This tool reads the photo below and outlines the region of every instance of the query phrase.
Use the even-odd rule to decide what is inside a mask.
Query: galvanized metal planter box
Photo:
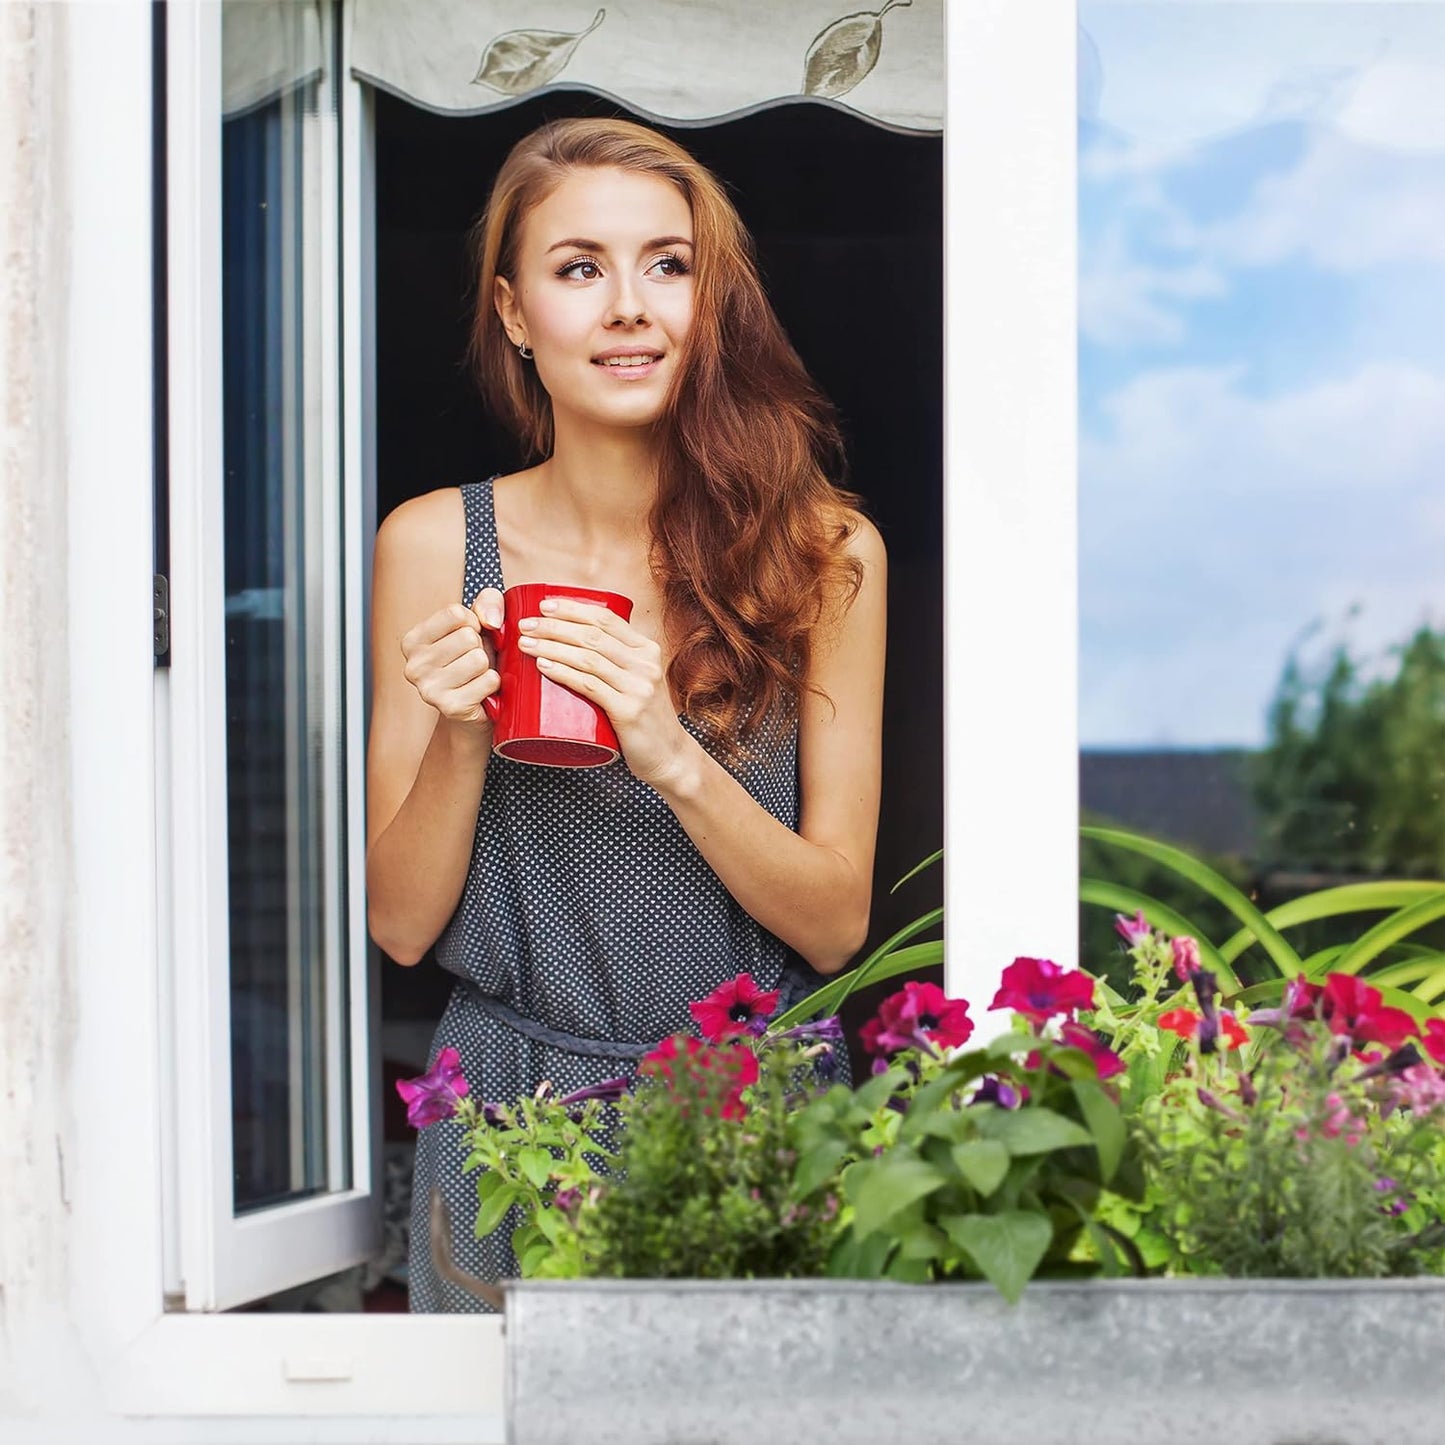
[[[1014,1308],[983,1284],[912,1286],[860,1281],[553,1281],[509,1284],[506,1307],[509,1440],[515,1445],[780,1445],[806,1441],[884,1445],[912,1438],[985,1445],[1371,1445],[1441,1445],[1445,1440],[1445,1281],[1102,1281],[1032,1284]]]

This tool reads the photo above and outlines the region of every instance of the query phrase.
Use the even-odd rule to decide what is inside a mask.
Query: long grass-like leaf
[[[1344,885],[1314,891],[1275,907],[1263,915],[1274,928],[1281,929],[1351,913],[1393,910],[1409,906],[1441,891],[1442,885],[1438,882],[1403,880],[1383,880],[1375,882]],[[1221,945],[1220,953],[1231,962],[1257,939],[1256,930],[1246,926]]]
[[[1405,987],[1429,982],[1445,965],[1445,954],[1436,953],[1414,958],[1372,971],[1367,977],[1372,985],[1381,986]],[[1426,997],[1416,987],[1416,996]]]
[[[939,849],[919,863],[894,884],[890,890],[890,894],[895,893],[907,882],[943,857],[943,850]]]
[[[1435,894],[1398,911],[1375,925],[1346,949],[1334,963],[1333,971],[1356,974],[1392,945],[1420,928],[1445,916],[1445,888],[1437,888]]]
[[[1281,973],[1291,977],[1300,972],[1303,965],[1297,953],[1278,931],[1243,893],[1215,870],[1181,849],[1124,830],[1087,826],[1080,830],[1084,836],[1141,854],[1187,878],[1219,901],[1254,933]]]
[[[879,982],[902,975],[921,972],[926,968],[935,967],[943,961],[944,944],[941,939],[898,949],[875,962],[869,975],[869,982]],[[837,1012],[848,991],[845,987],[851,975],[843,975],[820,988],[769,1023],[770,1029],[788,1028],[820,1014]]]
[[[1204,966],[1215,973],[1222,987],[1237,989],[1240,984],[1232,969],[1209,940],[1183,915],[1160,901],[1129,887],[1090,877],[1082,877],[1079,884],[1080,902],[1101,906],[1131,916],[1141,910],[1152,927],[1174,936],[1187,934],[1196,938]]]

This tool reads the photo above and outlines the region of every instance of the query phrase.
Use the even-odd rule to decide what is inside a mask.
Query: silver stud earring
[[[527,347],[525,341],[517,343],[517,348],[522,359],[530,359],[534,356],[534,352]]]

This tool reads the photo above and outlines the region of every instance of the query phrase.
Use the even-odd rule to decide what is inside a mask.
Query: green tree
[[[1445,634],[1423,626],[1405,643],[1389,650],[1399,666],[1373,678],[1343,642],[1336,644],[1326,664],[1311,676],[1292,650],[1270,708],[1268,745],[1250,761],[1251,788],[1259,814],[1261,861],[1266,868],[1315,868],[1344,873],[1445,878]]]

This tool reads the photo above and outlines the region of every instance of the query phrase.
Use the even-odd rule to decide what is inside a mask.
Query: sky
[[[1083,747],[1261,746],[1269,702],[1292,647],[1310,670],[1341,640],[1383,676],[1397,647],[1422,624],[1445,628],[1445,0],[1384,3],[1224,0],[1080,3],[1080,734]]]

